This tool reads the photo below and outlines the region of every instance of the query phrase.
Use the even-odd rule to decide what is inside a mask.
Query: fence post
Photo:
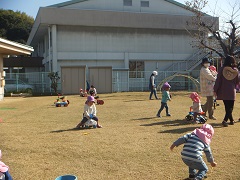
[[[17,91],[18,93],[19,88],[19,84],[18,86],[19,82],[18,84],[19,78],[19,74],[17,72],[16,77],[16,81]]]
[[[45,74],[41,73],[41,81],[42,93],[44,93],[44,75]]]

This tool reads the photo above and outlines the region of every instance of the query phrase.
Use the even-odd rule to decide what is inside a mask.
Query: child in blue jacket
[[[169,83],[167,82],[163,84],[162,89],[163,89],[162,93],[161,106],[156,116],[158,117],[162,117],[161,116],[160,114],[165,107],[166,110],[166,116],[171,116],[170,112],[169,114],[169,109],[167,103],[168,100],[171,101],[171,99],[169,91],[171,87]]]

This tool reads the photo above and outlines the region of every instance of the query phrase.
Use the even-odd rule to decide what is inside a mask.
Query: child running
[[[167,82],[163,84],[162,89],[163,90],[162,93],[161,106],[156,116],[159,117],[161,117],[160,113],[161,115],[161,113],[164,108],[166,109],[166,116],[171,116],[171,113],[170,115],[169,110],[167,102],[168,100],[171,101],[171,97],[170,96],[169,91],[171,87],[169,83]]]
[[[101,127],[103,126],[99,125],[97,116],[96,115],[97,112],[95,104],[95,100],[93,96],[88,96],[84,106],[84,110],[83,117],[82,121],[76,126],[76,128],[80,128],[90,119],[92,119],[96,121],[97,123],[97,127],[99,128],[103,128]]]
[[[181,154],[183,162],[189,167],[189,179],[200,180],[207,176],[205,176],[208,170],[208,168],[202,157],[202,152],[204,152],[207,158],[207,161],[210,162],[211,166],[214,167],[218,164],[214,161],[214,159],[211,150],[210,145],[214,131],[213,127],[211,125],[207,124],[203,124],[200,128],[195,129],[192,133],[189,133],[181,137],[177,140],[171,145],[170,150],[174,150],[174,147],[178,147],[179,145],[184,144]]]

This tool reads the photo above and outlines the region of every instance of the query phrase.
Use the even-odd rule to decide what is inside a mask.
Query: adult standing
[[[216,76],[214,76],[211,72],[209,68],[210,66],[211,60],[208,58],[203,58],[202,61],[202,67],[200,71],[200,82],[201,96],[205,97],[207,98],[206,102],[203,106],[203,110],[206,114],[208,111],[208,115],[209,119],[211,119],[216,120],[216,119],[213,115],[214,111],[213,110],[213,94],[214,96],[213,89],[216,80]]]
[[[239,82],[239,79],[236,61],[234,57],[229,55],[225,58],[225,60],[223,65],[224,66],[220,68],[218,73],[216,82],[214,86],[214,93],[218,100],[223,100],[223,101],[225,108],[225,116],[222,122],[223,127],[227,127],[228,126],[227,122],[229,118],[230,122],[229,125],[234,125],[234,120],[232,114],[234,106],[234,102],[236,98],[236,86]]]
[[[150,95],[149,99],[152,100],[152,94],[154,94],[155,98],[158,99],[158,98],[156,94],[156,83],[155,78],[158,74],[158,72],[157,71],[153,71],[149,79],[149,83]]]

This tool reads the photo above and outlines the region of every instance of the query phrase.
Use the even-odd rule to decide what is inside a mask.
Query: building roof
[[[7,55],[22,55],[26,54],[29,55],[34,51],[33,47],[19,43],[12,41],[1,38],[0,39],[0,54]]]
[[[62,7],[77,3],[84,2],[85,1],[89,1],[87,0],[71,0],[69,1],[60,3],[48,6],[46,7]],[[186,5],[183,4],[173,0],[164,0],[178,6],[183,7],[181,8],[186,8]]]
[[[90,1],[88,0],[71,0],[69,1],[60,3],[48,6],[46,7],[53,7],[58,8],[70,5],[77,3],[80,3],[86,1]],[[165,1],[173,4],[180,7],[185,9],[189,9],[186,5],[181,3],[174,0],[163,0]],[[207,14],[203,13],[206,15],[209,15]]]
[[[173,4],[183,8],[186,8],[187,6],[183,4],[173,0],[164,0],[166,1]]]
[[[48,6],[46,7],[62,7],[77,3],[87,1],[89,0],[71,0],[69,1],[60,3]]]
[[[72,5],[78,3],[89,1],[90,0],[73,0],[65,2],[46,7],[40,7],[31,32],[28,39],[27,44],[33,46],[35,46],[44,35],[47,34],[51,25],[68,26],[87,26],[91,27],[126,28],[133,28],[156,29],[172,29],[185,30],[186,22],[191,20],[194,14],[177,14],[155,13],[148,12],[142,13],[143,12],[120,11],[116,11],[99,9],[90,9],[68,8],[64,8],[64,6]],[[187,10],[186,6],[176,1],[172,0],[163,0],[166,2],[178,6],[179,8]],[[203,18],[207,21],[212,21],[213,17],[206,14]],[[196,30],[195,27],[190,27],[192,28],[188,30]],[[218,20],[219,19],[214,18],[215,21],[218,22]],[[218,23],[215,24],[218,28]]]

